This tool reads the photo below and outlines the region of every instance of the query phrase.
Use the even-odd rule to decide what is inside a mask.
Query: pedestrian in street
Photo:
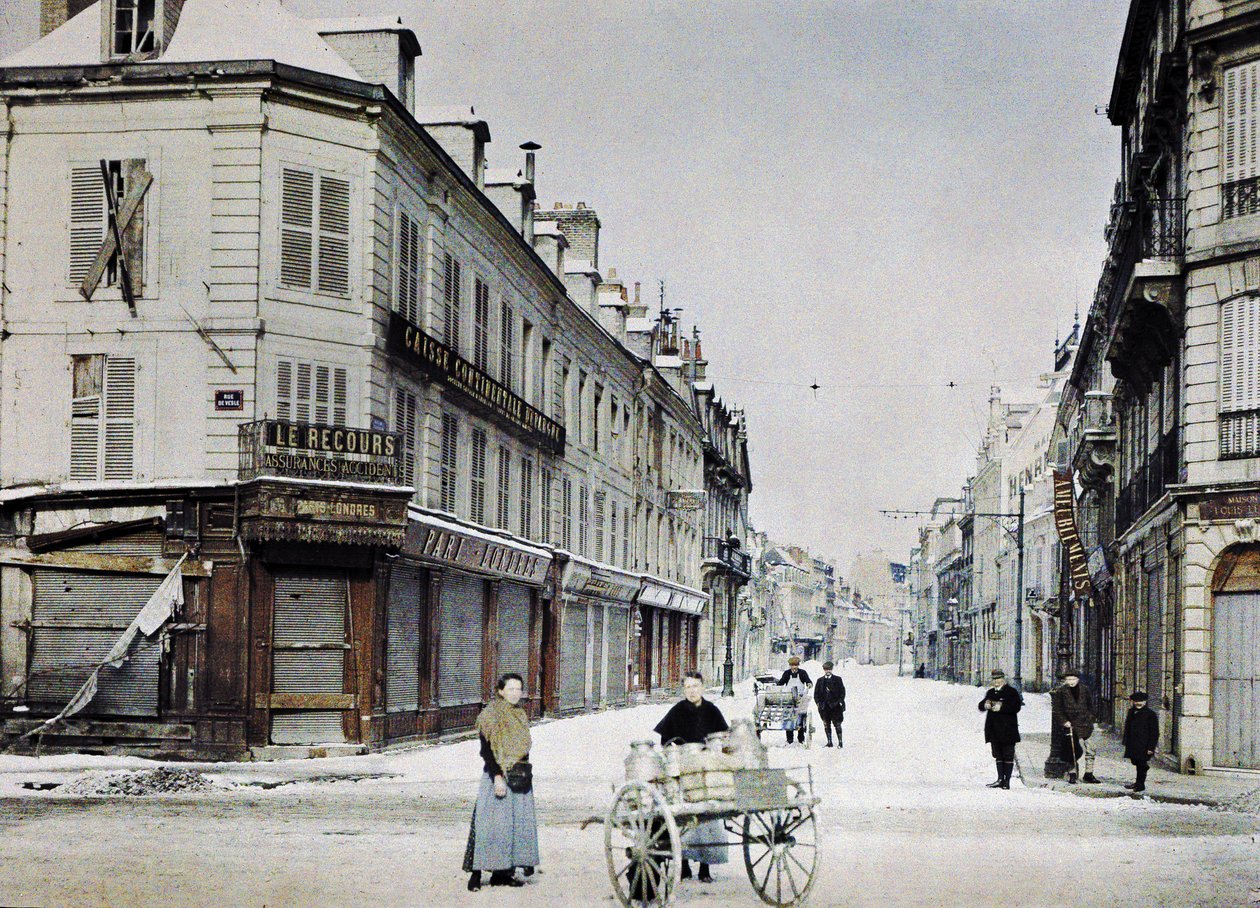
[[[843,680],[832,672],[834,665],[833,661],[827,661],[823,663],[824,674],[815,685],[814,698],[826,737],[826,747],[832,747],[832,727],[834,726],[836,737],[836,746],[843,748],[842,725],[844,717],[846,692]]]
[[[1017,715],[1023,704],[1022,695],[1007,684],[1004,672],[995,668],[991,673],[992,685],[986,692],[979,704],[979,710],[986,713],[985,726],[985,741],[990,744],[993,757],[996,763],[998,777],[996,781],[988,784],[989,788],[1009,789],[1015,761],[1015,746],[1020,740]]]
[[[926,678],[926,663],[920,663],[919,667],[915,670],[914,675],[915,678]]]
[[[1123,734],[1123,742],[1125,749],[1125,755],[1136,767],[1136,781],[1123,787],[1137,793],[1144,791],[1150,761],[1154,754],[1158,743],[1159,735],[1158,719],[1154,711],[1147,706],[1147,694],[1143,691],[1135,691],[1130,695],[1131,707],[1126,717]]]
[[[798,743],[804,743],[808,718],[808,701],[806,695],[812,687],[812,682],[807,672],[800,668],[801,660],[799,656],[793,655],[788,660],[789,668],[783,672],[778,683],[782,686],[794,691],[797,697],[798,711],[796,718],[795,728],[786,728],[787,744],[793,744],[793,731],[795,730]]]
[[[661,736],[662,745],[675,741],[686,743],[705,743],[707,736],[716,732],[729,731],[729,726],[719,708],[704,697],[704,683],[702,674],[697,671],[687,671],[683,683],[683,699],[672,707],[653,730]],[[690,860],[699,861],[698,881],[712,882],[709,865],[728,862],[726,839],[725,828],[721,818],[700,823],[689,833],[683,836],[681,878],[686,879],[692,876]],[[690,847],[689,842],[705,843]]]
[[[532,781],[532,765],[529,761],[531,738],[528,716],[519,704],[523,694],[523,678],[517,673],[506,673],[498,679],[495,695],[475,720],[480,742],[480,757],[484,765],[464,860],[464,870],[471,873],[468,883],[469,892],[480,890],[483,871],[490,871],[490,885],[520,887],[525,882],[514,874],[519,867],[528,877],[539,863],[537,827]]]
[[[1069,669],[1064,673],[1061,684],[1051,691],[1052,720],[1052,732],[1060,753],[1071,754],[1073,767],[1067,774],[1067,780],[1071,785],[1078,782],[1078,768],[1081,773],[1080,780],[1086,783],[1095,784],[1099,782],[1093,773],[1095,755],[1089,742],[1094,726],[1095,718],[1090,694],[1084,685],[1080,683],[1079,670]]]

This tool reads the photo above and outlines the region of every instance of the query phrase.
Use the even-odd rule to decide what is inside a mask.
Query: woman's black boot
[[[709,864],[701,862],[700,865],[697,880],[702,883],[712,883],[712,878],[710,872]]]
[[[479,891],[481,887],[481,871],[472,871],[467,885],[468,891]]]
[[[497,870],[492,872],[489,882],[490,886],[502,886],[519,887],[524,885],[524,882],[515,877],[513,870]]]

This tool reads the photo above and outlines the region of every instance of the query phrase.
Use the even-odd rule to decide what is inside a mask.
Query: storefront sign
[[[351,488],[324,488],[265,479],[242,486],[240,515],[242,535],[245,539],[401,546],[406,533],[408,496],[406,492],[375,492]]]
[[[1200,518],[1207,521],[1246,519],[1260,517],[1260,492],[1251,491],[1226,494],[1203,500],[1199,507]]]
[[[1072,477],[1069,472],[1053,471],[1054,489],[1054,510],[1055,522],[1061,542],[1068,556],[1073,591],[1078,598],[1088,598],[1091,594],[1091,584],[1087,559],[1077,530],[1074,513],[1075,496]]]
[[[518,580],[531,584],[541,584],[546,577],[550,563],[550,557],[457,532],[450,529],[427,526],[413,522],[409,528],[405,550],[409,554],[457,567]]]
[[[667,507],[674,510],[703,510],[706,504],[707,494],[705,490],[669,490],[667,494]]]
[[[641,579],[637,576],[583,563],[572,558],[566,563],[561,580],[562,589],[566,595],[597,598],[627,603],[633,601],[641,586]]]
[[[664,586],[650,581],[645,581],[637,600],[639,604],[695,615],[702,614],[709,599],[703,594]]]
[[[242,426],[240,430],[240,478],[246,479],[266,475],[395,485],[399,480],[399,459],[402,443],[399,435],[380,431],[324,425],[265,420]]]
[[[389,340],[392,347],[423,371],[430,378],[461,394],[485,410],[489,416],[553,453],[564,454],[566,429],[445,345],[395,313],[391,317]]]

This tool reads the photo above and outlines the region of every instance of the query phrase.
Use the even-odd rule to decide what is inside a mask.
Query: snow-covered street
[[[271,764],[196,765],[217,787],[210,791],[146,797],[82,797],[24,787],[22,783],[82,781],[82,771],[153,767],[143,760],[84,756],[0,757],[0,826],[5,846],[0,872],[0,901],[7,905],[614,905],[604,861],[602,827],[578,828],[583,818],[605,812],[631,741],[646,738],[667,706],[648,705],[537,725],[533,749],[543,866],[524,889],[466,892],[459,868],[480,764],[473,741],[370,756]],[[1256,903],[1260,881],[1254,813],[1123,798],[1086,798],[1044,788],[986,789],[995,771],[983,741],[977,689],[898,677],[893,669],[848,666],[842,674],[849,690],[844,749],[813,749],[771,747],[774,765],[811,764],[821,797],[822,862],[810,904],[822,906],[1242,906]],[[735,863],[716,868],[714,884],[683,883],[678,905],[760,905],[734,851]],[[1043,731],[1048,725],[1047,698],[1031,694],[1020,720],[1025,731]],[[749,714],[751,698],[718,702],[728,717]]]

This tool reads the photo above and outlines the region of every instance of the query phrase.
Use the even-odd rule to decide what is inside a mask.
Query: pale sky
[[[880,516],[879,508],[927,508],[937,495],[955,495],[972,469],[990,384],[1025,389],[1051,368],[1054,340],[1069,330],[1076,303],[1086,312],[1104,253],[1102,232],[1118,167],[1118,133],[1096,110],[1107,103],[1128,0],[1024,0],[1020,2],[662,2],[526,0],[429,3],[402,0],[287,0],[293,11],[318,16],[398,14],[418,35],[417,102],[424,107],[469,103],[490,122],[490,166],[520,166],[520,142],[539,142],[537,185],[541,203],[586,201],[602,218],[601,265],[654,295],[657,280],[667,281],[667,302],[700,327],[712,378],[726,403],[747,409],[754,485],[752,520],[776,539],[839,557],[842,571],[857,551],[880,546],[895,560],[907,560],[915,526]],[[35,39],[38,13],[35,0],[0,0],[0,57]]]

